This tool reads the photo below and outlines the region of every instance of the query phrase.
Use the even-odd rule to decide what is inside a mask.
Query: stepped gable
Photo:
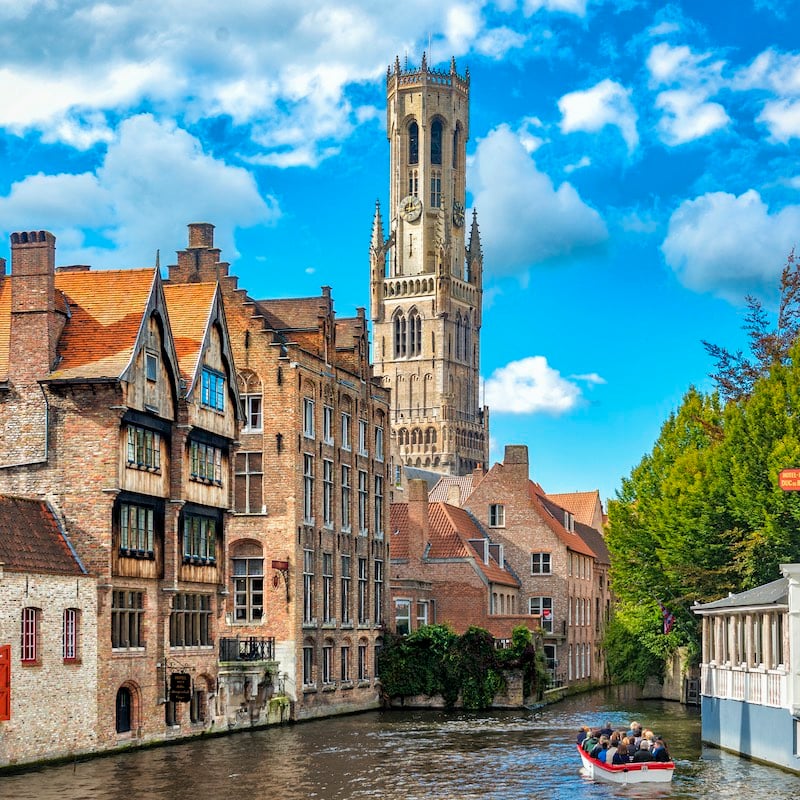
[[[119,378],[131,362],[143,317],[156,275],[152,268],[123,270],[103,271],[56,272],[55,281],[56,291],[62,293],[68,305],[69,316],[58,342],[59,363],[49,377],[54,380]]]
[[[190,383],[196,373],[208,324],[211,307],[216,295],[217,287],[216,283],[193,283],[191,284],[165,284],[164,291],[171,330],[182,378]]]
[[[575,552],[592,557],[596,554],[593,551],[578,534],[569,532],[563,524],[565,509],[549,499],[539,484],[529,480],[529,495],[533,506],[540,516],[550,528],[568,548]]]
[[[45,501],[0,494],[0,562],[6,570],[16,572],[80,575],[87,574],[66,540],[52,511]]]

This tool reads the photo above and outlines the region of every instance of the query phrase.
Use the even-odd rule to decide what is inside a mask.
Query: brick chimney
[[[47,376],[55,363],[57,341],[65,320],[65,313],[56,311],[55,274],[55,238],[52,233],[45,231],[17,232],[11,234],[11,323],[9,355],[9,379],[16,384],[31,383]]]
[[[170,282],[178,283],[217,282],[228,276],[229,263],[220,261],[220,250],[214,246],[214,225],[209,223],[189,223],[188,228],[188,245],[186,249],[177,252],[178,265],[169,265],[168,272]]]
[[[410,558],[421,561],[430,537],[430,528],[428,502],[428,489],[426,481],[419,479],[411,479],[408,484],[409,554]]]
[[[515,479],[527,481],[529,477],[529,472],[528,449],[526,445],[506,445],[504,453],[504,462],[503,460],[504,471],[506,475]]]

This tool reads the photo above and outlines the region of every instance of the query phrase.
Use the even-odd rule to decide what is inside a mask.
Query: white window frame
[[[314,411],[315,404],[313,399],[304,396],[303,401],[303,434],[305,438],[315,439]]]
[[[405,598],[395,598],[395,630],[399,636],[412,632],[411,621],[411,599]],[[401,624],[402,620],[406,622],[407,629],[401,632]]]
[[[351,449],[351,414],[342,411],[341,418],[341,446],[343,450],[350,451]]]
[[[494,503],[489,505],[489,527],[496,528],[505,528],[505,504]]]
[[[529,598],[529,613],[532,615],[539,615],[542,629],[546,632],[552,634],[554,629],[554,619],[553,598],[549,596],[533,596]],[[549,619],[545,619],[545,611],[548,608],[550,612]]]
[[[379,462],[384,462],[384,429],[380,426],[376,426],[375,431],[375,460]]]
[[[365,457],[368,456],[368,424],[367,420],[359,419],[358,438],[358,454]]]
[[[242,433],[257,433],[263,431],[263,395],[260,393],[242,394],[242,402],[244,414],[244,424],[242,428]]]
[[[323,441],[325,444],[332,445],[334,444],[333,419],[334,408],[325,404],[323,407]]]

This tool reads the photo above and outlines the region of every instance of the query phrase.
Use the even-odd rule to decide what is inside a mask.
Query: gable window
[[[384,460],[384,429],[381,427],[375,427],[375,460],[381,462]]]
[[[315,433],[314,418],[314,400],[307,398],[303,398],[303,433],[306,438],[314,438]]]
[[[314,524],[314,456],[309,454],[304,454],[303,459],[304,466],[303,481],[303,502],[304,524]]]
[[[173,598],[172,610],[170,614],[170,647],[188,647],[207,646],[212,644],[210,633],[211,603],[209,595],[201,594],[178,593]]]
[[[408,162],[410,164],[417,164],[419,160],[419,129],[417,121],[413,121],[409,124],[408,131],[409,139]]]
[[[221,373],[207,368],[203,368],[201,376],[201,401],[202,405],[221,412],[225,410],[225,378]]]
[[[541,626],[544,631],[549,633],[553,633],[553,606],[552,597],[531,597],[529,600],[529,613],[532,615],[539,615],[541,618]]]
[[[136,649],[144,647],[143,623],[144,615],[144,593],[140,591],[114,590],[112,594],[111,625],[112,649]]]
[[[130,556],[154,559],[154,507],[132,503],[120,503],[120,554],[124,556]]]
[[[489,507],[489,527],[505,527],[505,507],[501,504],[491,504]]]
[[[193,481],[212,482],[222,486],[222,450],[217,447],[197,442],[190,441],[190,476]]]
[[[184,520],[183,553],[184,562],[190,562],[204,564],[214,564],[216,560],[216,522],[214,518],[192,513],[186,513]]]
[[[243,433],[261,432],[263,428],[263,399],[261,394],[246,394],[242,396],[242,400],[244,415],[244,424],[242,430]]]
[[[234,620],[241,623],[250,622],[260,622],[263,617],[264,609],[264,599],[263,558],[236,558],[232,559],[234,599]]]
[[[38,664],[40,643],[39,643],[41,611],[37,608],[31,607],[26,607],[22,609],[21,630],[21,660],[24,665],[33,665]]]
[[[551,555],[552,554],[543,552],[544,553],[531,553],[531,575],[552,574]]]
[[[158,357],[155,353],[145,352],[145,372],[147,381],[156,383],[158,375]]]
[[[349,451],[351,448],[351,416],[347,413],[342,413],[341,418],[341,433],[342,449]]]
[[[368,424],[366,420],[359,420],[358,449],[359,456],[368,456]]]
[[[156,471],[160,471],[160,460],[161,452],[160,448],[161,438],[159,433],[136,425],[127,425],[127,467]]]
[[[265,508],[263,504],[263,454],[260,450],[256,452],[236,452],[234,506],[236,512],[251,514],[265,513]]]

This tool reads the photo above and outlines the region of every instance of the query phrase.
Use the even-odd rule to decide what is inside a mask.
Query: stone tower
[[[388,238],[379,205],[375,212],[370,249],[371,293],[375,372],[392,391],[392,451],[398,463],[454,475],[466,474],[488,461],[488,409],[480,406],[479,364],[483,262],[477,218],[473,212],[468,244],[465,240],[466,144],[469,133],[469,73],[458,76],[454,59],[448,72],[428,68],[424,54],[420,68],[402,68],[398,58],[387,72],[387,133],[390,144]]]

